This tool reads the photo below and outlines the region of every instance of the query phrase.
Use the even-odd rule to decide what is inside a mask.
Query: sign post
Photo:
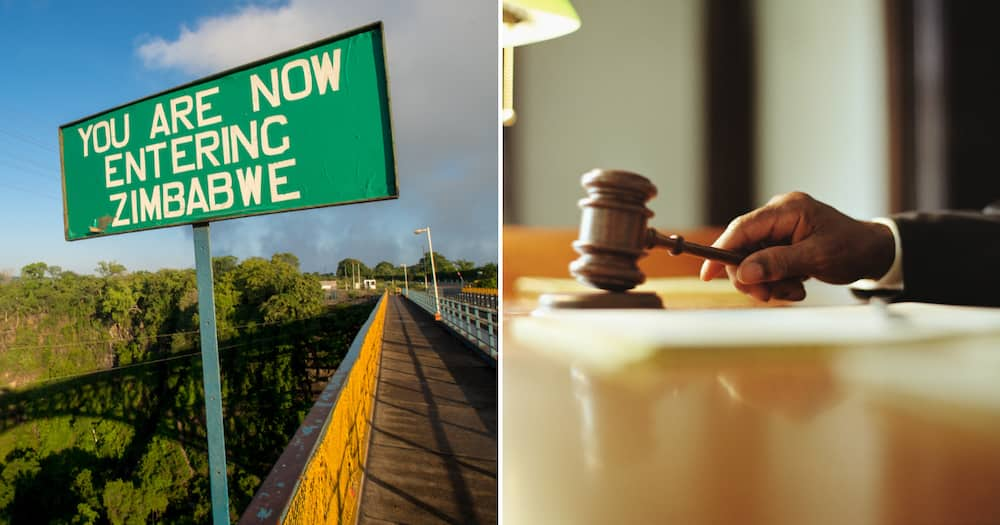
[[[215,525],[229,522],[223,411],[209,229],[212,221],[280,212],[398,198],[382,26],[380,22],[214,75],[59,127],[63,190],[65,236],[68,241],[181,225],[193,225],[213,518]]]
[[[193,226],[197,286],[204,390],[205,394],[206,417],[213,524],[229,523],[229,507],[223,414],[221,400],[221,380],[218,351],[216,316],[214,297],[213,269],[211,260],[210,237],[210,228],[208,223],[201,223]]]

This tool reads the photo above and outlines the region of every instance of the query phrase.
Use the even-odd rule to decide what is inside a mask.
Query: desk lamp
[[[581,26],[580,20],[569,0],[504,0],[502,6],[501,42],[503,49],[502,108],[501,116],[504,127],[512,125],[516,119],[512,104],[513,92],[513,47],[529,44],[558,37],[573,32]]]

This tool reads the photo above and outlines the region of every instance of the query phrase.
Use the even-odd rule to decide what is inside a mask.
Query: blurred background
[[[925,0],[572,0],[572,16],[565,0],[504,0],[506,19],[532,14],[526,3],[580,22],[574,32],[513,48],[513,89],[506,91],[512,124],[503,130],[503,517],[510,521],[620,523],[913,523],[998,522],[988,491],[998,485],[996,410],[996,376],[977,384],[981,371],[993,370],[995,339],[961,336],[895,344],[861,336],[859,346],[834,342],[871,322],[885,333],[914,334],[946,318],[929,304],[892,305],[891,309],[931,307],[923,320],[905,312],[893,321],[871,308],[750,310],[758,305],[720,279],[706,284],[695,279],[701,260],[653,251],[638,263],[648,280],[637,290],[657,293],[670,313],[626,311],[576,312],[544,307],[545,301],[588,289],[568,278],[579,221],[580,175],[593,168],[619,168],[644,174],[658,186],[650,225],[697,242],[711,242],[731,219],[766,202],[774,194],[801,189],[861,220],[908,209],[981,208],[999,198],[1000,98],[998,2]],[[806,303],[820,305],[856,302],[847,289],[808,281]],[[794,331],[817,339],[774,346],[765,337]],[[956,326],[975,312],[963,309],[941,325]],[[798,319],[829,324],[826,333]],[[835,312],[858,314],[856,321]]]
[[[504,130],[504,224],[543,227],[577,227],[580,174],[594,167],[627,169],[649,177],[660,190],[649,206],[656,214],[650,225],[670,230],[725,224],[734,217],[766,202],[774,194],[801,189],[857,218],[867,218],[914,208],[979,208],[1000,197],[1000,176],[995,175],[1000,136],[991,126],[1000,116],[1000,78],[993,58],[999,49],[994,27],[1000,4],[933,0],[637,0],[626,2],[571,0],[582,25],[566,36],[513,48],[513,106],[517,120]]]

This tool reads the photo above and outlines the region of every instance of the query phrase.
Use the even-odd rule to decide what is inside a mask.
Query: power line
[[[90,371],[47,378],[28,383],[18,390],[22,391],[27,387],[31,387],[56,381],[68,380],[156,364],[189,357],[202,354],[199,350],[150,361],[146,361],[113,368]],[[138,337],[131,339],[106,339],[60,343],[49,345],[36,345],[13,347],[8,347],[3,351],[16,350],[32,350],[61,348],[91,344],[108,343],[126,343],[136,341],[164,338],[176,335],[187,335],[199,333],[201,330],[192,330]],[[264,338],[258,338],[243,343],[220,346],[219,351],[230,350],[280,338],[285,336],[283,334]],[[231,327],[235,329],[268,326],[285,323],[288,321],[273,321],[271,322],[251,323]],[[335,312],[317,316],[306,320],[323,320],[337,317]]]
[[[48,383],[92,376],[162,363],[180,359],[201,355],[201,350],[197,350],[181,354],[174,355],[164,358],[121,366],[113,368],[88,371],[74,374],[70,374],[42,379],[26,384],[25,387],[32,387],[43,384]],[[243,347],[263,341],[267,341],[284,337],[280,335],[266,338],[258,338],[254,340],[239,344],[226,345],[218,347],[220,351]],[[24,390],[24,387],[18,390]]]
[[[44,193],[8,184],[4,183],[0,183],[0,187],[14,190],[40,197],[57,201],[62,200],[53,195]]]
[[[61,179],[59,175],[54,175],[50,170],[35,169],[27,168],[13,165],[5,162],[3,158],[0,158],[0,173],[6,173],[5,179],[29,184],[32,189],[39,189],[44,191],[48,195],[61,193]]]
[[[63,348],[77,346],[82,346],[91,344],[114,343],[125,343],[170,337],[177,335],[184,335],[198,333],[198,330],[185,331],[147,336],[142,336],[129,339],[99,339],[83,341],[75,341],[71,342],[40,345],[15,346],[4,349],[5,351],[18,350],[33,350]]]
[[[196,355],[200,355],[200,351],[193,351],[183,354],[176,355],[151,361],[140,362],[108,369],[103,369],[48,378],[29,383],[25,386],[34,386],[42,384],[80,378],[119,371],[171,361],[184,358],[188,358]]]
[[[116,343],[125,343],[170,337],[177,335],[182,335],[197,334],[201,330],[190,330],[156,335],[134,337],[129,339],[100,339],[39,345],[12,346],[3,349],[4,351],[19,350],[39,350],[80,346],[91,344]],[[270,322],[252,323],[230,327],[233,329],[240,329],[254,327],[269,326],[284,323],[288,321],[274,321]],[[334,317],[334,314],[328,314],[311,318],[317,320]]]
[[[27,152],[20,150],[10,150],[0,149],[1,158],[5,158],[9,161],[14,161],[43,171],[46,173],[53,171],[53,164],[58,164],[58,158],[52,159],[46,154],[44,159],[40,161],[36,156],[30,154],[27,156],[23,155]]]
[[[40,141],[28,136],[4,128],[0,128],[0,133],[17,139],[25,143],[30,144],[49,152],[58,153],[56,149]]]

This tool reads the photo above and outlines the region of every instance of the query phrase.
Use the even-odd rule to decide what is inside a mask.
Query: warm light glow
[[[569,0],[503,0],[501,32],[501,40],[503,48],[503,69],[501,89],[502,96],[501,121],[504,126],[512,126],[517,119],[513,106],[513,47],[555,38],[573,32],[581,26],[580,19]]]
[[[568,0],[503,0],[503,22],[501,34],[501,40],[504,47],[519,46],[554,38],[573,32],[580,27],[580,19]]]
[[[515,111],[511,108],[503,108],[501,112],[501,120],[503,125],[508,126],[512,125],[516,120],[516,116]]]
[[[502,82],[501,91],[502,95],[501,116],[501,121],[504,126],[512,126],[516,120],[516,115],[513,106],[513,47],[504,47],[502,58]]]

